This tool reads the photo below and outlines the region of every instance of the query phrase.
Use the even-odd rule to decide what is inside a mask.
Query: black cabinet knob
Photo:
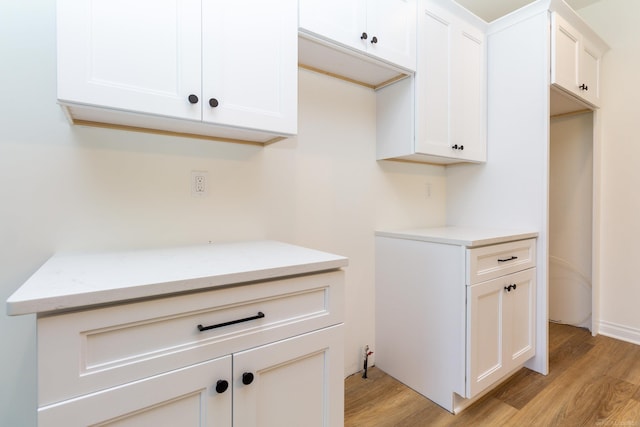
[[[505,286],[504,289],[506,292],[510,292],[511,290],[511,285],[507,286]]]
[[[194,94],[190,94],[188,97],[188,101],[192,104],[194,104],[198,103],[199,99],[197,98],[199,97]]]
[[[368,37],[367,33],[365,32],[363,32],[360,38],[363,40],[366,40]]]
[[[585,84],[583,84],[580,86],[579,87],[581,90],[588,91],[588,86]]]
[[[244,385],[248,385],[252,383],[254,379],[254,375],[253,374],[249,372],[246,372],[242,374],[242,382]]]
[[[218,380],[216,384],[216,385],[215,389],[217,393],[223,393],[228,389],[229,385],[228,381],[224,380]]]
[[[516,290],[517,286],[516,284],[511,285],[513,286],[513,290]]]
[[[371,43],[374,44],[376,44],[378,41],[377,37],[375,36],[371,39]]]
[[[214,108],[218,106],[219,104],[218,100],[214,98],[210,98],[209,101],[209,103],[210,107]]]

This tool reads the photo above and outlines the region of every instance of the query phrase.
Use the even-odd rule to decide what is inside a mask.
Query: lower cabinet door
[[[98,426],[122,427],[126,426],[137,427],[177,426],[184,427],[230,427],[232,423],[232,393],[231,388],[232,356],[220,358],[90,394],[43,407],[38,409],[38,427],[56,426],[75,427]],[[225,380],[229,388],[223,392]]]
[[[466,397],[471,398],[505,374],[504,346],[505,324],[503,317],[506,292],[504,288],[506,283],[504,278],[498,278],[467,287],[467,354]]]
[[[322,426],[327,427],[342,426],[344,406],[343,338],[342,325],[335,326],[234,354],[234,365],[233,411],[234,427],[296,427],[303,426],[307,427]]]
[[[467,287],[467,371],[466,398],[472,398],[480,392],[503,378],[509,373],[535,355],[535,290],[536,268],[525,270]]]
[[[511,280],[512,291],[507,294],[509,304],[505,307],[510,311],[505,315],[509,322],[508,335],[507,357],[512,369],[522,364],[535,355],[535,350],[536,324],[535,320],[536,298],[536,269],[532,268],[509,276]]]

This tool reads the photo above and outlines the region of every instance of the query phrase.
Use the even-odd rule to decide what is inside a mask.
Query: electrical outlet
[[[193,196],[200,197],[205,196],[208,192],[208,184],[209,186],[208,177],[208,171],[191,171],[191,192]]]

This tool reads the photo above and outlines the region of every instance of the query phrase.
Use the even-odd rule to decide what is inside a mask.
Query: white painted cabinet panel
[[[302,32],[367,54],[410,71],[416,70],[416,0],[359,0],[346,2],[333,0],[328,1],[308,0],[299,0],[299,25]]]
[[[192,426],[207,427],[242,426],[341,426],[343,422],[344,366],[343,346],[344,286],[343,257],[275,242],[248,242],[231,244],[116,253],[53,256],[9,302],[31,301],[37,313],[38,417],[40,427],[112,425],[117,426]],[[47,292],[52,288],[62,296],[58,299]],[[172,267],[160,267],[168,258]]]
[[[100,122],[116,125],[195,134],[231,139],[246,139],[266,143],[278,135],[291,135],[297,132],[297,17],[296,0],[284,0],[273,3],[251,0],[213,2],[198,0],[137,0],[133,1],[115,0],[58,0],[57,26],[58,30],[58,98],[72,120],[79,123]]]
[[[518,273],[515,273],[467,287],[467,337],[468,341],[467,386],[467,397],[473,397],[520,366],[535,354],[535,268],[531,268]]]
[[[368,52],[389,62],[403,67],[409,70],[416,70],[416,15],[417,9],[415,0],[368,0],[367,15],[367,26],[369,34],[367,48]]]
[[[536,240],[507,234],[494,244],[478,243],[470,247],[456,239],[474,232],[450,226],[443,239],[442,228],[410,230],[398,232],[377,232],[376,242],[376,366],[451,412],[459,412],[479,398],[482,392],[498,384],[535,355],[535,282],[536,278],[535,255],[524,248],[534,251]],[[496,272],[496,277],[476,282],[479,270]],[[502,258],[506,252],[507,266],[490,265],[484,259]],[[519,257],[526,258],[518,264]]]
[[[486,72],[487,68],[485,34],[486,24],[453,2],[438,0],[424,0],[419,3],[418,20],[418,61],[414,82],[401,81],[378,91],[378,114],[377,159],[400,159],[430,163],[486,162]],[[399,115],[409,115],[410,120]],[[402,113],[393,113],[402,109]]]
[[[232,395],[230,390],[218,393],[215,388],[219,381],[231,382],[231,355],[213,360],[114,388],[104,390],[82,397],[38,408],[38,426],[43,427],[52,426],[82,427],[100,425],[124,427],[164,426],[207,427],[232,427]]]
[[[145,112],[151,114],[199,120],[201,115],[199,106],[190,104],[187,99],[190,94],[201,95],[201,25],[200,0],[138,0],[134,1],[120,0],[57,0],[58,99],[62,102],[68,102]],[[148,14],[153,10],[153,20]]]
[[[340,0],[299,0],[299,25],[302,30],[358,50],[366,50],[366,40],[361,38],[363,32],[367,32],[367,0],[355,0],[347,2]]]
[[[341,397],[344,393],[343,378],[343,341],[342,326],[338,325],[159,375],[40,408],[38,412],[39,427],[56,426],[82,427],[97,425],[132,427],[150,426],[253,427],[258,425],[266,427],[329,426],[342,426],[344,406]]]
[[[555,11],[551,18],[552,29],[551,34],[552,39],[551,50],[551,83],[595,107],[600,107],[600,64],[603,52],[593,43]]]
[[[203,64],[202,95],[202,119],[206,122],[292,134],[297,133],[297,17],[295,0],[281,0],[274,2],[255,0],[234,0],[230,1],[202,1],[202,60]]]
[[[341,398],[335,398],[344,394],[343,363],[343,341],[342,326],[336,326],[235,354],[234,355],[234,384],[233,395],[234,403],[233,418],[235,427],[247,427],[262,426],[266,427],[301,426],[339,426],[343,424],[344,405]]]

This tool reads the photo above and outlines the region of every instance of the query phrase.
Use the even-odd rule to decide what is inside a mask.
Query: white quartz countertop
[[[447,227],[427,228],[420,228],[404,230],[390,231],[377,231],[376,236],[414,240],[472,247],[482,246],[538,237],[538,232],[527,230],[489,229],[485,228],[446,226]]]
[[[56,254],[38,269],[6,302],[7,315],[16,315],[56,311],[189,291],[341,268],[348,265],[348,258],[337,255],[275,241],[259,241],[122,252],[81,254]]]

